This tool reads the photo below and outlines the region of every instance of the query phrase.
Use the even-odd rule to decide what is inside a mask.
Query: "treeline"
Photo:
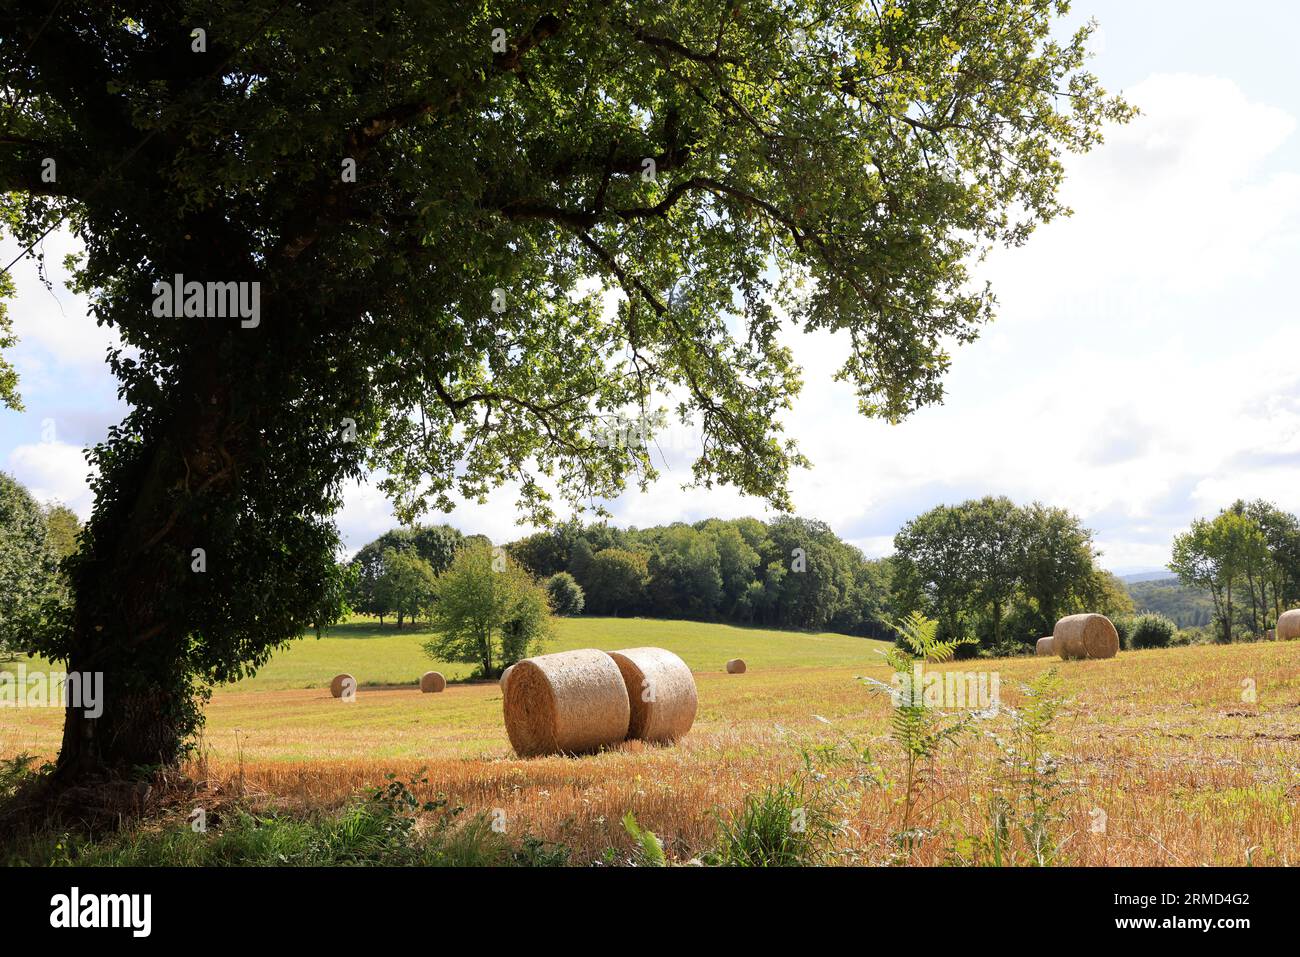
[[[896,537],[896,556],[871,560],[821,522],[798,517],[715,519],[638,529],[572,522],[508,543],[500,552],[546,585],[558,613],[687,619],[891,638],[893,620],[915,609],[938,619],[947,635],[974,636],[985,654],[1022,653],[1067,613],[1092,609],[1117,617],[1134,608],[1122,583],[1096,566],[1091,533],[1070,513],[1036,504],[1022,508],[1001,497],[936,508],[907,524]],[[465,539],[453,528],[438,526],[391,531],[360,550],[353,562],[352,608],[404,622],[429,609],[434,598],[433,578],[448,566]]]
[[[895,536],[893,603],[901,612],[920,611],[939,621],[943,638],[974,638],[983,652],[1000,655],[1024,652],[1040,637],[1051,634],[1057,619],[1073,613],[1092,610],[1116,618],[1133,612],[1133,604],[1121,581],[1095,564],[1098,555],[1091,532],[1069,511],[1036,503],[1023,508],[1004,497],[987,497],[955,505],[937,507],[908,522]]]
[[[794,517],[781,517],[766,522],[752,518],[731,520],[713,519],[640,529],[571,522],[506,545],[509,555],[539,579],[568,572],[583,589],[586,614],[677,618],[796,629],[827,630],[856,635],[882,637],[892,634],[891,573],[889,560],[870,560],[857,548],[841,540],[825,523]]]
[[[1211,519],[1196,519],[1189,531],[1174,540],[1170,567],[1186,586],[1202,589],[1209,594],[1216,640],[1227,643],[1243,637],[1261,638],[1272,628],[1283,611],[1300,603],[1300,519],[1269,502],[1238,500]]]
[[[448,525],[422,526],[392,529],[361,548],[349,563],[345,588],[347,603],[354,612],[378,617],[382,625],[388,617],[395,617],[399,628],[409,620],[413,622],[420,617],[428,617],[435,597],[434,582],[436,577],[450,567],[457,554],[469,541],[491,542],[483,535],[465,536],[458,530]]]
[[[825,523],[783,516],[767,523],[753,518],[705,521],[640,529],[570,522],[505,545],[503,553],[537,579],[546,581],[557,613],[690,619],[883,637],[891,634],[892,607],[889,561],[867,559],[860,550],[838,538]],[[466,544],[483,536],[465,536],[448,525],[393,529],[360,549],[349,564],[348,603],[355,612],[397,620],[397,626],[427,614],[434,600],[434,582]]]
[[[1128,587],[1098,565],[1093,533],[1067,510],[1034,503],[1023,507],[1004,497],[987,497],[932,509],[905,524],[895,537],[895,553],[887,559],[870,559],[820,522],[796,517],[716,519],[639,529],[572,522],[516,540],[493,552],[544,582],[556,613],[691,619],[892,638],[891,622],[914,610],[939,620],[942,636],[975,638],[971,653],[1001,655],[1025,652],[1063,616],[1084,611],[1100,612],[1119,622],[1136,611]],[[1173,565],[1186,587],[1172,590],[1158,582],[1135,585],[1143,611],[1160,613],[1185,630],[1213,622],[1222,641],[1240,634],[1262,635],[1283,609],[1300,602],[1300,522],[1267,503],[1236,503],[1212,521],[1201,521],[1175,542]],[[359,612],[405,621],[433,615],[437,577],[472,538],[445,525],[392,530],[359,551],[349,567],[349,603]]]

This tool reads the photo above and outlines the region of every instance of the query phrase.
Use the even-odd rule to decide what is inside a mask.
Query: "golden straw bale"
[[[693,724],[698,705],[696,684],[689,667],[675,654],[662,648],[642,647],[609,652],[623,675],[630,703],[629,737],[652,742],[672,742],[687,733]]]
[[[1068,616],[1056,622],[1053,635],[1053,650],[1063,659],[1095,659],[1112,658],[1118,653],[1120,645],[1118,633],[1113,623],[1105,615],[1087,613]]]
[[[516,753],[522,757],[560,753],[579,754],[622,742],[627,735],[630,721],[630,702],[621,671],[610,654],[594,649],[578,649],[521,660],[514,665],[503,695],[503,710],[507,733]]]
[[[357,686],[355,678],[349,674],[344,673],[336,676],[332,679],[330,686],[330,691],[333,698],[341,698],[344,694],[345,688],[350,690],[354,695]]]

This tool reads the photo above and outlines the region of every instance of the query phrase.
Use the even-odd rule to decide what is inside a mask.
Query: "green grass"
[[[556,636],[544,650],[548,652],[590,647],[606,650],[650,645],[664,647],[678,653],[694,671],[723,671],[727,659],[742,656],[750,666],[768,669],[862,665],[863,660],[876,658],[871,649],[884,647],[886,643],[836,634],[778,631],[685,621],[583,617],[557,620]],[[279,651],[256,675],[232,686],[234,690],[278,690],[324,687],[339,672],[353,673],[360,686],[412,684],[427,670],[439,670],[451,680],[468,678],[475,668],[471,664],[436,662],[427,657],[420,646],[431,637],[427,627],[396,629],[390,620],[381,628],[375,620],[357,618],[334,627],[323,638],[306,637]]]
[[[218,688],[208,707],[202,746],[220,759],[237,756],[288,763],[326,759],[404,760],[439,753],[472,756],[498,752],[505,746],[499,692],[494,683],[455,688],[457,693],[427,696],[412,693],[421,673],[436,668],[453,681],[470,677],[473,665],[432,661],[421,649],[430,634],[426,628],[396,630],[392,624],[356,618],[331,630],[325,637],[306,636],[282,648],[255,676]],[[720,706],[713,691],[701,701],[700,723],[741,715],[779,718],[772,704],[827,668],[862,669],[879,662],[882,642],[840,635],[764,630],[695,622],[642,619],[579,618],[556,620],[556,635],[545,651],[592,647],[608,650],[641,646],[662,646],[682,656],[702,682],[722,681],[728,704]],[[24,752],[53,758],[61,735],[63,712],[55,708],[0,709],[0,757]],[[341,706],[324,691],[335,674],[354,674],[364,692],[351,706]],[[725,661],[742,656],[751,668],[741,683],[727,682]],[[29,671],[47,667],[35,659],[22,659]],[[406,690],[378,691],[385,686]]]

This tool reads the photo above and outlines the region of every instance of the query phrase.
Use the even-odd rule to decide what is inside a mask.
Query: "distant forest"
[[[905,524],[896,537],[894,556],[874,560],[835,534],[826,523],[797,517],[716,519],[643,528],[569,522],[506,544],[496,551],[500,563],[513,562],[547,586],[554,607],[566,614],[676,618],[893,638],[892,622],[914,610],[940,620],[945,637],[974,639],[981,653],[1010,654],[1026,650],[1064,615],[1092,609],[1113,616],[1132,613],[1133,604],[1120,581],[1097,566],[1091,532],[1067,511],[1038,504],[1022,507],[1000,496],[937,507]],[[427,617],[437,598],[437,578],[471,539],[448,525],[393,529],[358,551],[348,572],[348,603],[355,612],[404,620]]]
[[[1171,576],[1165,579],[1130,583],[1126,585],[1138,612],[1148,612],[1161,614],[1171,619],[1181,628],[1205,627],[1212,623],[1214,612],[1213,602],[1207,590],[1188,586],[1181,583],[1177,577]]]

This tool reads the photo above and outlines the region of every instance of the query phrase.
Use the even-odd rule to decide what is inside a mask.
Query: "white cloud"
[[[45,270],[52,287],[48,291],[40,281],[37,262],[29,257],[18,262],[12,270],[18,294],[9,307],[14,330],[20,341],[20,372],[25,378],[50,371],[37,349],[55,358],[63,374],[70,372],[69,366],[89,367],[96,372],[103,369],[107,348],[121,344],[115,331],[96,324],[90,313],[86,296],[70,293],[65,286],[70,274],[62,267],[65,254],[82,251],[83,245],[65,229],[56,229],[35,248],[44,255]],[[22,250],[10,236],[0,241],[0,254],[6,264]]]
[[[82,448],[55,441],[16,446],[7,458],[7,468],[41,503],[56,499],[71,508],[84,521],[89,515],[93,499],[87,478],[91,471]]]

